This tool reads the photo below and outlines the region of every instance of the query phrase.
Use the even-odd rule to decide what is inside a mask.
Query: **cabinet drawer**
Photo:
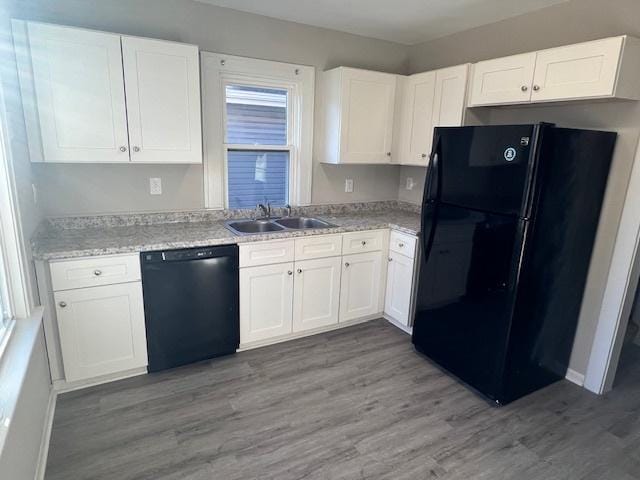
[[[90,257],[70,260],[52,261],[50,265],[52,288],[56,291],[128,282],[140,280],[141,276],[140,269],[140,263],[138,254],[130,255]]]
[[[260,242],[241,244],[239,247],[239,266],[244,267],[274,264],[294,261],[294,240],[286,240],[284,241]]]
[[[414,258],[415,254],[416,242],[417,241],[416,237],[399,232],[395,231],[391,231],[390,238],[390,250],[401,254],[406,256],[410,258]]]
[[[338,256],[342,254],[342,235],[339,234],[335,235],[327,235],[299,238],[295,240],[295,261]]]
[[[347,233],[343,235],[342,252],[344,256],[349,254],[383,250],[384,240],[386,236],[385,233],[388,231],[382,230],[374,230],[372,231],[367,231]]]

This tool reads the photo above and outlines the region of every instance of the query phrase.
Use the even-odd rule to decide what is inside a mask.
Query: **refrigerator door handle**
[[[436,136],[434,147],[431,154],[431,160],[428,167],[426,185],[423,198],[423,211],[421,217],[422,222],[421,227],[421,233],[424,263],[427,262],[433,246],[437,222],[438,206],[437,201],[439,200],[442,180],[442,173],[439,164],[441,141],[440,137],[436,132]],[[425,238],[425,211],[428,205],[434,205],[434,209],[431,218],[431,223],[428,238]],[[432,185],[435,178],[436,190],[435,196],[431,196]]]

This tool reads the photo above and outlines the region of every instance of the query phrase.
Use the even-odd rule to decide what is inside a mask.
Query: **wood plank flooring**
[[[617,388],[605,397],[597,397],[565,380],[503,408],[496,409],[440,371],[413,350],[409,337],[381,319],[361,325],[152,375],[146,375],[59,396],[55,417],[46,476],[47,480],[151,479],[155,480],[266,479],[448,479],[545,479],[623,480],[640,479],[640,354],[635,352],[620,373]]]

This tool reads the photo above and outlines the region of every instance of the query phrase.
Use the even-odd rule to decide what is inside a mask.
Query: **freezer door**
[[[510,323],[521,248],[526,222],[516,217],[483,213],[433,202],[425,207],[423,250],[418,286],[412,339],[417,350],[473,388],[495,401],[500,401],[502,371]]]
[[[427,188],[431,195],[448,204],[483,211],[507,215],[525,216],[535,158],[534,151],[535,139],[541,126],[531,125],[510,126],[454,127],[436,129],[436,149],[432,154],[436,160],[432,165]]]

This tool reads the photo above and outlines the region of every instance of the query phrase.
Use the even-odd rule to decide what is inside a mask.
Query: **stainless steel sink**
[[[284,217],[286,218],[268,219],[252,219],[230,220],[225,223],[226,228],[238,235],[245,235],[293,230],[330,228],[335,226],[325,221],[317,218],[307,217]]]
[[[273,221],[277,224],[289,229],[306,229],[327,228],[332,227],[332,225],[322,220],[316,218],[306,217],[286,217]]]
[[[251,234],[260,233],[275,232],[284,230],[284,227],[276,224],[270,220],[264,220],[260,219],[258,220],[235,220],[226,222],[226,227],[235,233],[242,235],[245,234]]]

